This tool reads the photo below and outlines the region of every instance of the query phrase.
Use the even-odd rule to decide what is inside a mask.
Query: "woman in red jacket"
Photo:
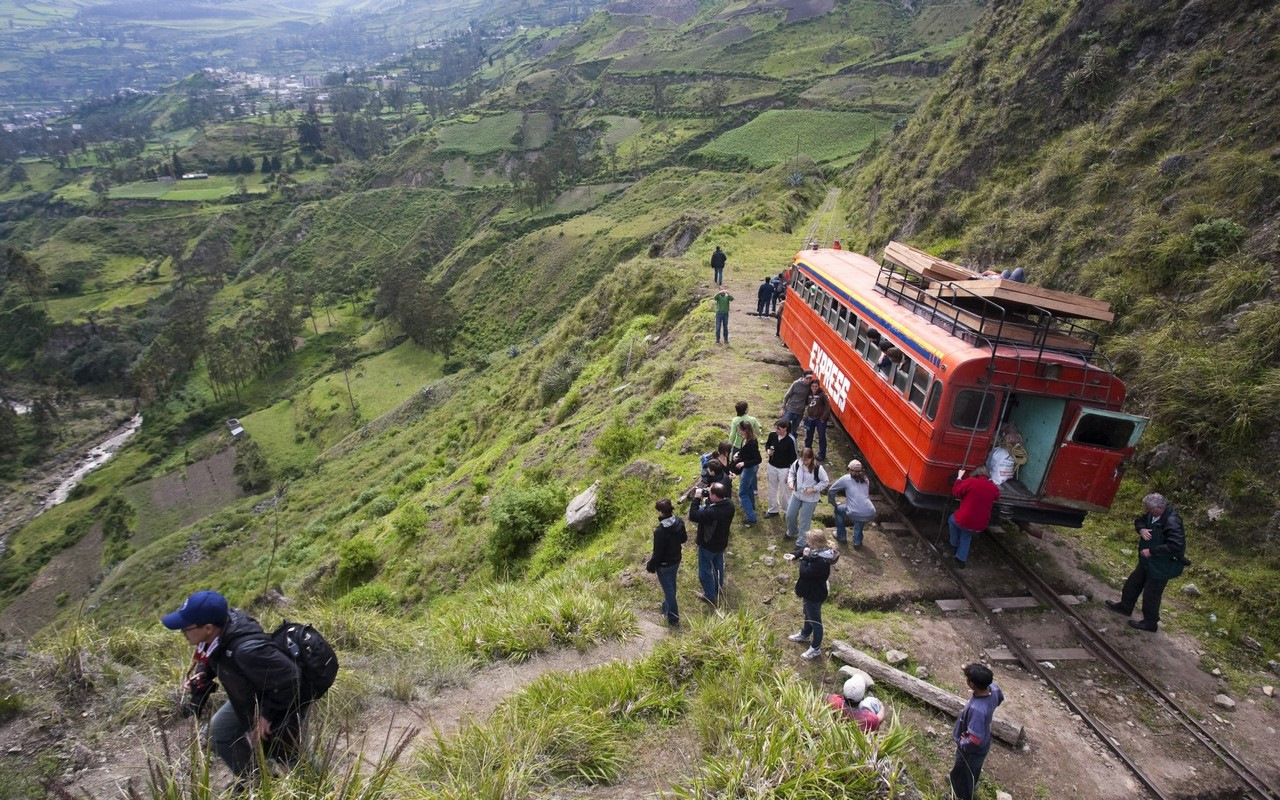
[[[979,466],[973,470],[971,476],[965,479],[965,470],[959,470],[952,494],[960,500],[960,507],[949,517],[950,545],[955,551],[956,567],[965,568],[972,539],[977,533],[985,530],[990,522],[992,510],[1000,495],[1000,489],[990,478],[986,466]]]

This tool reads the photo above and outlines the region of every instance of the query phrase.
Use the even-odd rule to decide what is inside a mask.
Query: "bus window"
[[[909,383],[909,374],[914,362],[909,357],[903,357],[896,365],[896,369],[893,378],[893,385],[901,392],[905,392]]]
[[[952,425],[957,428],[981,431],[989,428],[993,417],[997,399],[987,392],[974,390],[964,390],[957,394],[954,405],[952,419]]]
[[[881,336],[880,332],[872,328],[868,328],[866,348],[863,352],[864,358],[868,361],[874,363],[879,361],[881,354],[880,348]]]
[[[1129,446],[1134,437],[1134,433],[1137,422],[1134,418],[1121,418],[1091,414],[1086,411],[1081,414],[1070,439],[1073,442],[1111,449],[1122,449]]]
[[[842,306],[838,309],[838,315],[835,327],[837,332],[841,337],[845,337],[848,327],[848,309]]]
[[[841,308],[837,299],[829,295],[825,295],[827,300],[827,304],[825,316],[829,325],[835,327],[838,318],[837,316],[838,312]]]
[[[925,399],[931,376],[927,371],[917,364],[912,374],[911,384],[908,399],[910,403],[918,409],[923,409]]]
[[[850,343],[856,343],[859,335],[860,320],[852,310],[848,311],[848,322],[845,337]]]
[[[942,382],[939,380],[935,380],[932,385],[928,399],[925,405],[925,417],[931,421],[935,420],[937,415],[942,393]]]

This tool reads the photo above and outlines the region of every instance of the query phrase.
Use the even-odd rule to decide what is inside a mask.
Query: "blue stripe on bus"
[[[811,266],[804,262],[796,262],[805,269],[805,273],[815,279],[836,296],[843,299],[851,306],[860,311],[873,322],[883,328],[894,333],[910,349],[934,366],[941,366],[941,358],[935,353],[929,350],[921,343],[907,335],[907,333],[882,316],[876,313],[866,305],[835,285],[831,281],[820,274]],[[829,324],[823,319],[824,324]],[[822,318],[821,312],[818,317]]]

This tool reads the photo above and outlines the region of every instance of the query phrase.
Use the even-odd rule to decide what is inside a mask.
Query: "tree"
[[[107,200],[111,186],[110,179],[104,174],[100,172],[95,175],[91,184],[90,189],[98,198],[101,203]]]
[[[272,156],[270,164],[271,172],[277,173],[282,170],[282,163],[278,154]]]
[[[240,172],[246,174],[252,174],[254,171],[254,164],[252,159],[247,155],[243,155],[240,160]]]
[[[262,174],[266,175],[272,173],[272,167],[270,159],[267,155],[264,154],[261,161],[260,170]]]
[[[183,163],[176,151],[172,155],[171,161],[172,175],[176,178],[180,178],[185,172],[185,168]]]
[[[292,167],[294,172],[303,170],[305,166],[303,161],[299,152],[295,152]]]

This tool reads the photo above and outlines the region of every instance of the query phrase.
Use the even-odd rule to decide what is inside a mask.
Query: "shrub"
[[[648,442],[649,436],[647,429],[642,426],[630,427],[620,419],[614,419],[596,440],[595,446],[607,464],[616,464],[626,460],[643,450]]]
[[[1218,218],[1194,226],[1190,232],[1190,245],[1195,254],[1206,264],[1210,263],[1237,250],[1245,239],[1246,231],[1231,219]]]
[[[378,491],[371,488],[362,491],[358,496],[356,502],[360,506],[366,505],[378,496]]]
[[[379,495],[369,503],[367,511],[370,517],[376,518],[385,516],[395,510],[397,506],[396,500],[386,495]]]
[[[354,588],[338,600],[338,605],[342,610],[361,609],[373,609],[387,611],[391,611],[396,603],[394,594],[385,586],[375,583],[371,583]]]
[[[365,582],[375,574],[378,568],[378,556],[376,546],[368,539],[356,538],[344,542],[339,550],[338,578],[344,585],[352,586]]]
[[[427,514],[421,506],[414,504],[409,504],[397,516],[393,524],[394,531],[401,540],[408,542],[415,541],[423,534],[427,521]]]
[[[272,475],[266,457],[259,445],[251,439],[241,436],[236,447],[236,458],[233,470],[238,484],[247,493],[254,494],[265,490],[271,485]]]
[[[500,569],[511,561],[525,556],[531,545],[541,537],[549,525],[559,517],[564,507],[565,495],[563,488],[554,484],[520,485],[497,496],[490,505],[490,517],[495,527],[488,541],[488,556],[494,567]]]
[[[539,379],[539,391],[540,401],[544,405],[565,394],[576,379],[583,367],[582,361],[577,354],[579,347],[578,343],[571,343],[546,368]]]

